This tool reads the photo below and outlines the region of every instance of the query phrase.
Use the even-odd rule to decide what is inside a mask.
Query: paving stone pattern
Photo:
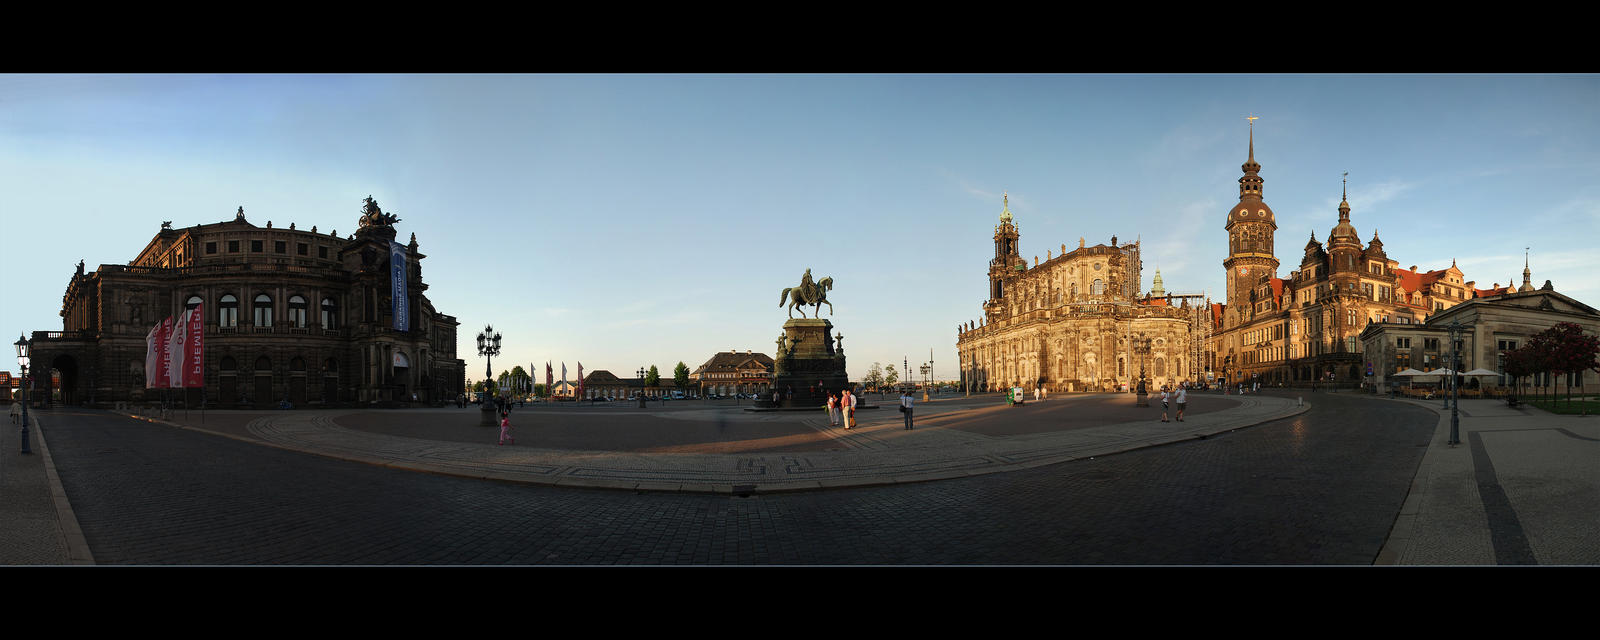
[[[1437,421],[1431,411],[1363,398],[1329,395],[1299,416],[1210,438],[1020,471],[914,484],[745,497],[620,492],[502,483],[395,470],[298,453],[97,413],[52,422],[51,446],[61,478],[98,564],[207,565],[302,564],[378,565],[579,564],[583,565],[1132,564],[1372,564],[1392,526]]]

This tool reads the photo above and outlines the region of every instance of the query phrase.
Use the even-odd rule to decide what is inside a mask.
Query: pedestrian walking
[[[827,398],[827,410],[830,421],[829,426],[837,426],[839,422],[838,408],[841,399],[830,393]]]
[[[904,430],[913,430],[913,397],[907,392],[903,392],[900,401],[900,410],[903,414],[904,422]]]
[[[855,413],[856,405],[856,400],[850,389],[847,388],[842,391],[841,399],[844,412],[844,421],[846,429],[853,429],[856,425]]]
[[[1163,386],[1161,390],[1161,398],[1163,413],[1160,421],[1164,423],[1169,422],[1168,418],[1169,398],[1169,392],[1166,386]]]
[[[1183,417],[1187,401],[1186,389],[1180,386],[1177,390],[1175,398],[1176,408],[1176,421],[1184,421]]]
[[[1035,394],[1034,392],[1036,402],[1040,400],[1040,396],[1041,392],[1040,388],[1037,384],[1035,388]]]
[[[502,410],[501,415],[499,445],[503,445],[510,441],[514,446],[514,437],[509,419],[509,413]]]
[[[21,413],[21,405],[19,401],[14,398],[10,406],[10,412],[11,422],[14,424],[18,424]]]

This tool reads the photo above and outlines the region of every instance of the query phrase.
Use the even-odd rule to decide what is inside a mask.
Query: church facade
[[[1151,389],[1197,379],[1203,341],[1195,331],[1204,314],[1203,305],[1190,305],[1185,297],[1175,304],[1162,290],[1158,271],[1153,292],[1142,294],[1140,243],[1119,244],[1114,236],[1108,244],[1086,246],[1083,240],[1070,253],[1063,244],[1060,254],[1030,265],[1019,253],[1020,233],[1005,199],[994,237],[995,255],[989,266],[989,296],[983,305],[983,318],[958,327],[957,342],[963,385],[990,391],[1016,387],[1057,391],[1107,391],[1137,388],[1141,375]]]
[[[166,222],[138,256],[127,264],[103,264],[88,273],[80,262],[63,295],[61,331],[33,332],[34,365],[59,372],[58,401],[73,405],[102,406],[169,399],[179,406],[225,408],[270,407],[286,400],[298,407],[428,403],[452,401],[464,386],[464,361],[456,357],[457,319],[434,310],[421,275],[421,255],[414,233],[408,245],[399,245],[404,271],[390,270],[398,218],[382,212],[369,197],[355,233],[343,239],[334,232],[254,225],[245,218],[242,206],[232,220],[177,229]],[[146,334],[154,324],[198,306],[203,314],[204,387],[170,390],[145,388]],[[32,392],[36,401],[45,401],[51,392],[40,383]],[[399,283],[404,285],[404,304],[393,304]],[[396,324],[395,310],[407,316]]]

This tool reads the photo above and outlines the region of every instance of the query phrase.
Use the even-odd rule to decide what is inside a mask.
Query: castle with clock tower
[[[1274,249],[1275,215],[1262,196],[1261,165],[1255,160],[1252,117],[1248,154],[1239,183],[1239,202],[1228,210],[1224,227],[1228,235],[1228,253],[1222,264],[1226,272],[1226,301],[1211,304],[1211,334],[1205,347],[1204,366],[1216,378],[1231,384],[1259,382],[1269,385],[1321,382],[1356,383],[1366,374],[1359,335],[1369,323],[1421,324],[1432,314],[1475,297],[1493,296],[1506,290],[1497,283],[1489,289],[1477,289],[1456,266],[1423,272],[1413,265],[1407,270],[1388,257],[1375,231],[1370,242],[1363,244],[1352,222],[1347,185],[1338,208],[1338,221],[1323,245],[1312,232],[1298,268],[1280,278]],[[1437,365],[1437,355],[1420,351],[1415,366]]]

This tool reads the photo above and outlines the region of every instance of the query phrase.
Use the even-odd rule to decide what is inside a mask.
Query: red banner
[[[203,303],[188,312],[188,327],[183,356],[183,387],[200,387],[204,386],[203,331]]]

